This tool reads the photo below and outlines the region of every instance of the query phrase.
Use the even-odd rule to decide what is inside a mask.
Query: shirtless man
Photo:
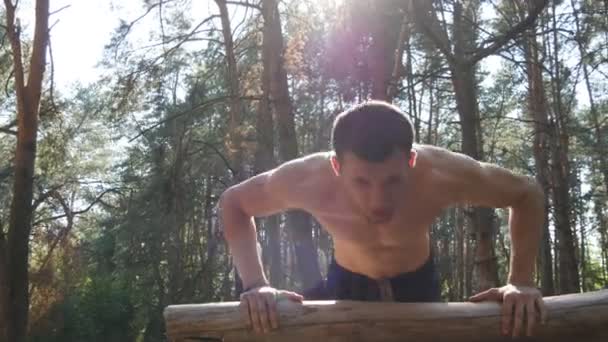
[[[267,332],[278,327],[278,317],[275,302],[279,297],[301,302],[305,296],[309,299],[394,300],[404,302],[440,301],[440,286],[430,250],[429,229],[442,210],[451,206],[467,204],[510,209],[510,232],[512,244],[508,284],[471,296],[470,301],[495,300],[503,303],[502,333],[515,336],[532,334],[536,319],[544,321],[546,312],[541,293],[534,286],[533,274],[543,221],[544,192],[532,178],[516,175],[505,169],[436,147],[413,144],[414,134],[411,122],[402,111],[390,104],[372,101],[357,106],[339,115],[335,120],[332,135],[333,152],[312,154],[286,163],[229,188],[221,197],[220,205],[225,237],[242,280],[245,290],[241,296],[241,306],[248,324],[257,332]],[[290,209],[302,209],[313,215],[333,238],[335,257],[329,268],[327,281],[308,296],[273,288],[265,276],[258,252],[254,218],[273,214]]]

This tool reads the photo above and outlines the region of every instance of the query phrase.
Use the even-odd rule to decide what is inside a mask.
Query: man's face
[[[392,218],[399,205],[403,200],[407,186],[408,164],[410,157],[409,153],[396,150],[385,160],[381,162],[370,162],[361,159],[351,152],[346,152],[339,160],[333,159],[334,167],[350,199],[371,224],[377,224],[388,223]]]

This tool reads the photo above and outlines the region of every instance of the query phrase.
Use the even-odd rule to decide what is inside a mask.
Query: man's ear
[[[410,153],[410,157],[408,163],[410,168],[414,168],[416,165],[417,156],[417,152],[415,149],[411,149]]]
[[[340,164],[336,156],[334,154],[330,159],[332,167],[333,170],[336,176],[339,176],[340,174]]]

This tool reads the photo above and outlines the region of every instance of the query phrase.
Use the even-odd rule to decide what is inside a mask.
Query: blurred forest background
[[[546,295],[595,290],[608,285],[608,19],[608,0],[206,0],[130,0],[138,11],[123,13],[115,1],[112,16],[121,18],[99,58],[99,80],[60,89],[54,84],[53,25],[64,14],[48,0],[23,1],[18,7],[6,0],[0,12],[0,333],[12,341],[164,341],[162,309],[169,304],[234,300],[241,289],[219,228],[215,209],[218,197],[228,186],[298,156],[328,149],[332,119],[348,106],[371,98],[392,101],[412,117],[419,143],[439,145],[537,178],[547,193],[547,217],[537,265],[537,284]],[[460,301],[479,290],[505,282],[510,251],[506,210],[464,207],[447,209],[432,227],[433,244],[445,301]],[[274,287],[298,290],[309,287],[322,277],[332,252],[332,241],[306,213],[292,212],[257,220],[264,264]],[[21,25],[20,14],[34,18],[29,25]]]

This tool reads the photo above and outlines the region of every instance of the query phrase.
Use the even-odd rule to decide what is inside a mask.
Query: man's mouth
[[[375,210],[373,211],[372,212],[372,221],[375,223],[380,223],[388,221],[391,218],[392,214],[390,210]]]

